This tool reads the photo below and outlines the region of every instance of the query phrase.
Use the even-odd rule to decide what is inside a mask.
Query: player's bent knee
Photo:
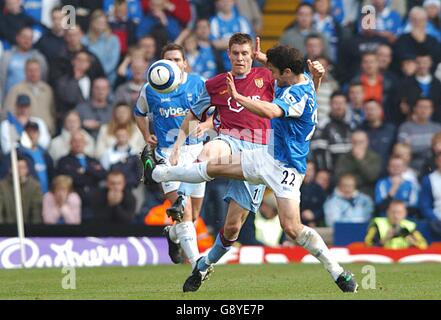
[[[237,239],[238,236],[240,232],[241,227],[236,225],[226,225],[224,228],[224,236],[229,240]]]
[[[286,223],[281,223],[281,226],[284,231],[290,238],[295,239],[299,236],[303,228],[302,224],[290,222],[284,222]]]

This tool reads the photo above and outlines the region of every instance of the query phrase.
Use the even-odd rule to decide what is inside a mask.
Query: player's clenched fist
[[[318,78],[320,79],[324,76],[325,72],[325,69],[323,65],[318,61],[312,61],[308,59],[307,62],[310,73],[312,74],[314,78]]]

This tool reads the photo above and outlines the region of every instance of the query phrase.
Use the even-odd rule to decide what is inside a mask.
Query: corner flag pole
[[[16,212],[16,215],[18,234],[20,250],[20,255],[21,259],[20,264],[23,269],[25,266],[26,258],[26,254],[24,245],[24,241],[25,237],[23,216],[22,203],[21,191],[18,170],[18,164],[16,148],[17,134],[14,127],[8,121],[10,139],[11,143],[11,151],[10,153],[11,159],[13,183]]]

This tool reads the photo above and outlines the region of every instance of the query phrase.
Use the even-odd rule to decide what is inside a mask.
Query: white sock
[[[178,181],[192,183],[199,183],[213,180],[213,178],[209,177],[207,173],[207,162],[201,162],[199,163],[194,163],[181,166],[168,166],[162,165],[158,166],[153,170],[152,177],[156,182]]]
[[[178,237],[182,249],[183,249],[193,268],[197,259],[199,258],[199,252],[197,244],[197,236],[194,224],[189,221],[176,224],[176,233]]]
[[[170,240],[171,240],[176,243],[179,243],[179,241],[176,230],[176,224],[174,224],[174,226],[173,224],[169,230],[169,236]]]
[[[317,231],[305,225],[300,235],[296,239],[297,243],[303,247],[307,250],[320,261],[331,275],[334,280],[335,281],[344,270],[339,264],[332,256],[330,251]]]

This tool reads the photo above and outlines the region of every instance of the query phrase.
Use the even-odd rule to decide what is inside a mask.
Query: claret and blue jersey
[[[301,83],[283,87],[275,86],[275,98],[273,103],[278,105],[283,111],[284,115],[279,118],[275,118],[271,120],[271,126],[273,130],[273,135],[270,145],[270,151],[275,159],[287,164],[287,166],[295,168],[300,174],[306,174],[306,159],[309,152],[310,141],[314,133],[317,122],[317,107],[316,94],[313,82],[309,75],[305,74],[307,80]]]
[[[205,79],[195,74],[184,74],[184,82],[173,91],[169,93],[158,93],[147,83],[142,89],[134,110],[134,115],[142,117],[152,116],[154,132],[158,140],[158,148],[168,148],[173,145],[177,137],[181,125],[190,108],[197,100],[204,88]],[[186,140],[186,144],[193,144],[201,142],[203,139],[190,138]]]

